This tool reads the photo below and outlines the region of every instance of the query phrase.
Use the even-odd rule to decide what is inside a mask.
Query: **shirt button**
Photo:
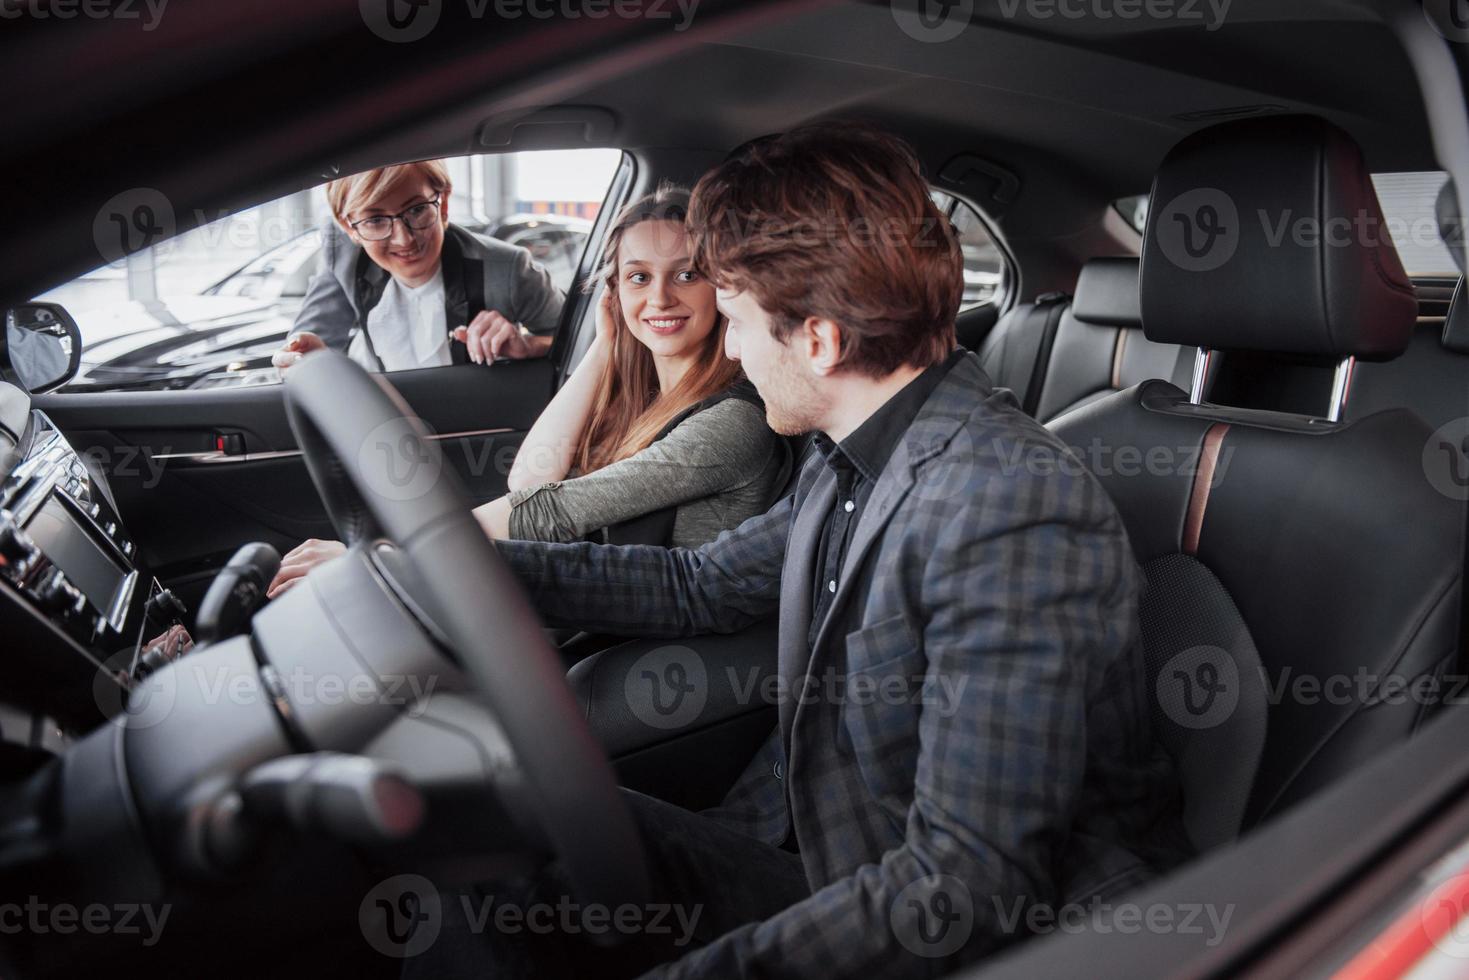
[[[828,586],[828,591],[832,593],[836,592],[837,584],[835,579],[829,581]]]
[[[855,505],[854,501],[849,500],[844,503],[844,509],[847,513],[851,513],[854,509]]]

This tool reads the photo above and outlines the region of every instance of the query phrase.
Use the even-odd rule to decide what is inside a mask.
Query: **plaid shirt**
[[[501,549],[552,623],[650,637],[734,631],[780,608],[780,724],[720,808],[707,815],[775,845],[794,832],[813,895],[776,916],[738,928],[658,971],[669,976],[939,976],[1027,934],[1029,916],[1132,886],[1188,856],[1173,768],[1151,733],[1136,613],[1142,580],[1120,518],[1102,488],[1058,439],[1020,411],[1008,390],[994,389],[973,354],[962,357],[925,403],[887,464],[864,510],[825,621],[809,644],[815,552],[836,496],[834,475],[819,455],[809,456],[793,495],[698,550],[505,543]]]

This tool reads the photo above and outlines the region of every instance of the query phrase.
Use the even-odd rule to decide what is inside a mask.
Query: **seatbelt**
[[[1039,343],[1035,353],[1030,376],[1022,403],[1022,410],[1034,418],[1039,404],[1042,386],[1061,318],[1070,299],[1070,295],[1060,292],[1050,292],[1036,297],[1032,315],[1043,313],[1045,318]]]

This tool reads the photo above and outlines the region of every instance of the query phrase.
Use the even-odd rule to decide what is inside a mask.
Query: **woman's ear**
[[[362,242],[356,232],[347,221],[345,217],[338,215],[334,215],[334,219],[339,228],[356,244],[360,246]]]
[[[438,192],[441,223],[447,224],[449,212],[449,201],[451,193],[451,188],[446,187]]]

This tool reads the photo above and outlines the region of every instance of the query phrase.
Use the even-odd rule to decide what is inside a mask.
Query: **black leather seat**
[[[1068,412],[1052,426],[1095,472],[1120,509],[1149,582],[1142,618],[1157,722],[1181,762],[1188,824],[1197,844],[1207,848],[1292,804],[1419,728],[1437,700],[1425,689],[1456,665],[1463,504],[1435,487],[1443,479],[1424,452],[1432,429],[1411,409],[1391,408],[1330,423],[1325,403],[1316,417],[1192,402],[1189,391],[1154,379]],[[1170,151],[1155,180],[1141,267],[1141,312],[1149,340],[1194,347],[1390,361],[1410,344],[1417,308],[1413,290],[1382,227],[1377,199],[1359,151],[1348,135],[1317,118],[1293,117],[1230,123],[1194,134]],[[1275,238],[1260,214],[1321,222],[1367,215],[1380,233],[1331,244],[1308,236]],[[1178,250],[1187,223],[1219,229],[1232,253],[1219,262]],[[1159,452],[1150,465],[1122,467],[1122,448],[1142,458]]]
[[[1088,260],[1079,275],[1073,299],[1057,293],[1011,310],[999,321],[979,349],[982,364],[997,385],[1011,389],[1026,410],[1044,423],[1080,406],[1152,377],[1186,383],[1192,371],[1192,349],[1149,341],[1142,332],[1138,292],[1138,259],[1130,257],[1110,257]]]

